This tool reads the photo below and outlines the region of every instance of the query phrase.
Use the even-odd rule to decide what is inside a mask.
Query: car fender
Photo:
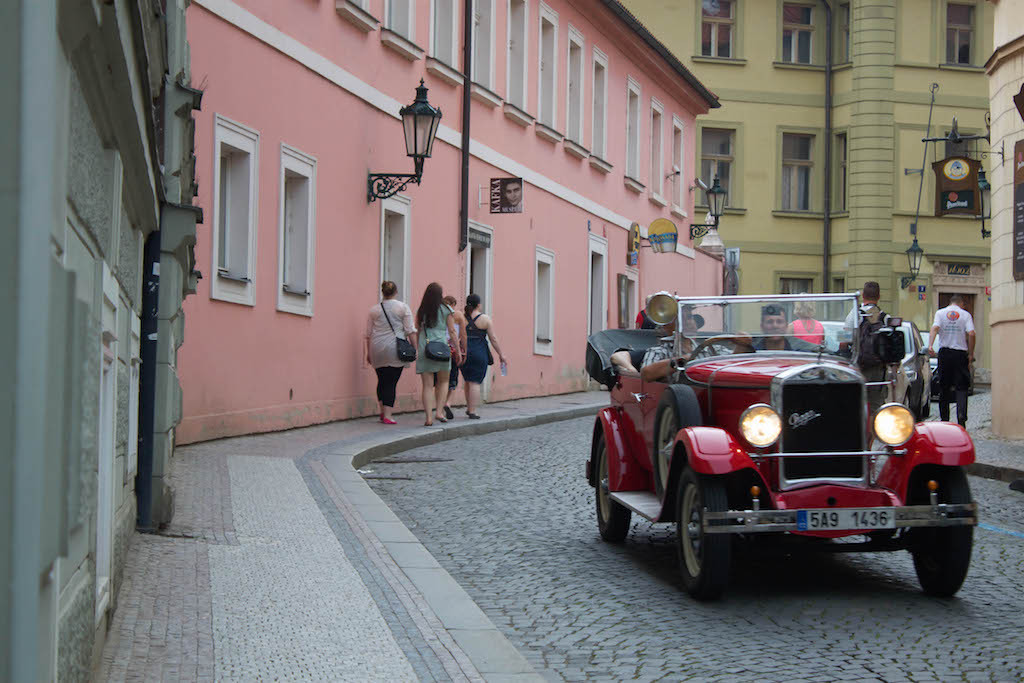
[[[975,449],[970,437],[965,429],[956,424],[944,422],[929,422],[917,424],[913,435],[904,447],[906,454],[900,457],[889,458],[878,479],[880,485],[895,490],[904,495],[909,478],[914,469],[921,465],[934,465],[958,467],[966,466],[975,462]]]
[[[748,468],[757,470],[751,458],[735,438],[724,429],[713,427],[686,427],[678,433],[676,443],[685,446],[689,465],[696,473],[712,475],[726,474]]]
[[[604,436],[608,459],[609,491],[624,491],[647,490],[649,474],[636,460],[629,447],[630,440],[619,410],[608,406],[599,412],[595,426],[595,432],[600,427]],[[590,468],[593,485],[597,485],[596,463]]]

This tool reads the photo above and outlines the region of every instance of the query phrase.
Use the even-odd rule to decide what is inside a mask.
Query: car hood
[[[809,354],[792,355],[788,354],[759,355],[743,354],[708,359],[689,364],[685,371],[686,377],[692,382],[720,387],[768,387],[775,376],[788,369],[818,362],[816,357]],[[833,359],[823,360],[821,361],[851,367],[850,363],[840,362]]]

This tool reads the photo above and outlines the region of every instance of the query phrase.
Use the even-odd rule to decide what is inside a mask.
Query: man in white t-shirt
[[[976,339],[975,328],[971,314],[962,308],[963,300],[962,295],[954,294],[950,300],[950,305],[937,311],[931,330],[930,340],[937,340],[938,356],[938,368],[940,392],[939,400],[940,420],[949,422],[950,414],[950,388],[955,389],[958,423],[962,426],[966,426],[967,414],[967,394],[970,378],[970,364],[974,359],[974,351]],[[934,351],[929,347],[929,354],[935,355]]]

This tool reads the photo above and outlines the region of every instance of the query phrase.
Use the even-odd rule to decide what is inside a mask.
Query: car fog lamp
[[[772,407],[765,404],[755,404],[746,409],[740,419],[740,427],[743,437],[752,445],[759,448],[767,447],[775,443],[781,433],[782,423],[779,416]]]
[[[913,414],[904,406],[900,404],[889,404],[882,407],[875,416],[873,424],[875,433],[879,440],[888,445],[894,447],[902,445],[910,439],[914,431],[915,420]]]

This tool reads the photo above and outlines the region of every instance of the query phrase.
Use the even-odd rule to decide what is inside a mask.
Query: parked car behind
[[[905,356],[897,369],[890,401],[906,404],[919,422],[930,417],[930,391],[937,391],[937,386],[934,382],[935,359],[928,359],[927,352],[926,333],[921,333],[913,322],[904,320],[900,328],[904,333]],[[844,329],[844,323],[839,321],[822,321],[825,333],[825,351],[830,354],[845,355],[840,349],[842,344],[851,342],[851,334],[849,330]]]
[[[904,333],[905,354],[894,380],[893,400],[902,403],[910,409],[917,421],[922,421],[930,416],[931,382],[932,371],[926,345],[921,332],[913,322],[905,321],[900,325]]]

